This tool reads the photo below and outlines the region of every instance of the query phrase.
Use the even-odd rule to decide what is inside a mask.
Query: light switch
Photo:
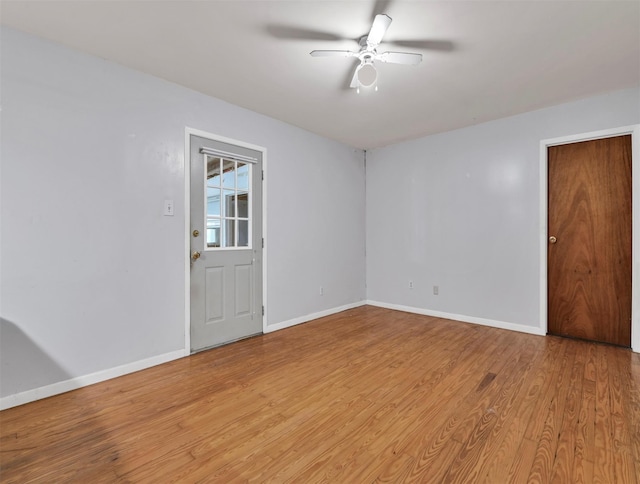
[[[174,201],[172,200],[165,200],[164,203],[164,215],[167,216],[173,216],[174,214]]]

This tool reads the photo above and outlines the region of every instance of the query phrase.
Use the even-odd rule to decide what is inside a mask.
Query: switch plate
[[[173,216],[174,214],[174,204],[173,200],[164,200],[164,215],[167,216]]]
[[[435,285],[433,287],[433,294],[435,295],[439,295],[439,286]]]
[[[414,281],[410,280],[408,285],[409,289],[413,289],[414,285],[413,286],[413,282]]]
[[[319,293],[322,297],[324,294],[324,290],[323,286],[320,286],[319,291]]]

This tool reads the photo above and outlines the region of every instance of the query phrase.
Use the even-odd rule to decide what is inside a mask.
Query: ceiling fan
[[[392,21],[391,17],[385,14],[378,14],[375,17],[368,35],[362,37],[359,41],[360,51],[336,50],[314,50],[309,54],[314,57],[351,57],[358,58],[360,62],[355,69],[353,77],[350,84],[350,88],[355,88],[358,93],[360,92],[360,87],[369,87],[373,86],[377,92],[377,71],[374,64],[374,60],[379,62],[412,65],[419,64],[422,60],[422,54],[405,52],[392,52],[388,51],[379,53],[377,49]]]

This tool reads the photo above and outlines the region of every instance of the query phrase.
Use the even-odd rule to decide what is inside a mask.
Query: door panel
[[[631,313],[631,135],[548,147],[548,333],[610,343],[630,347]]]
[[[205,270],[205,285],[204,290],[206,305],[206,323],[219,321],[223,319],[224,295],[224,267],[207,267]]]
[[[262,333],[262,153],[257,151],[192,135],[190,139],[191,188],[191,227],[190,231],[192,260],[191,267],[191,350],[196,351]]]
[[[240,265],[235,267],[235,304],[236,302],[235,311],[235,315],[238,316],[249,314],[251,307],[251,295],[252,289],[251,285],[252,275],[252,269],[251,265]]]

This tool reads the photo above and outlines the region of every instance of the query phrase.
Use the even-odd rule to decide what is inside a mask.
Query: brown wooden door
[[[631,328],[631,267],[632,245],[631,193],[631,135],[548,147],[548,333],[610,343],[629,347]]]

